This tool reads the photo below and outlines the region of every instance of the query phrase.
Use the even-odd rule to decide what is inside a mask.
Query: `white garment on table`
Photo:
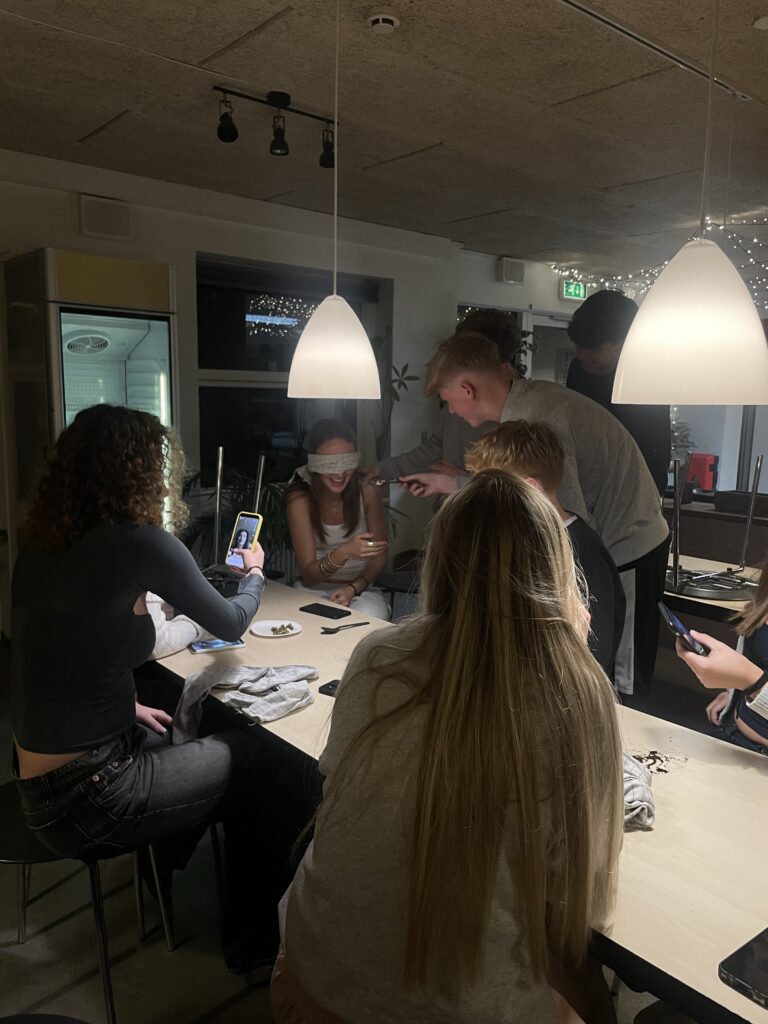
[[[624,827],[626,831],[637,829],[651,830],[655,822],[655,809],[654,800],[651,788],[651,774],[647,767],[625,752],[623,757],[624,817]]]
[[[147,591],[146,596],[147,609],[154,624],[156,639],[150,659],[155,660],[167,657],[184,649],[191,643],[211,638],[211,634],[188,617],[182,614],[174,615],[174,609],[156,594]]]
[[[172,743],[178,744],[197,737],[203,702],[212,689],[223,689],[229,691],[222,699],[222,703],[229,703],[257,722],[273,721],[314,701],[307,681],[318,678],[315,666],[301,665],[270,667],[236,665],[228,666],[214,664],[187,677],[173,718]]]

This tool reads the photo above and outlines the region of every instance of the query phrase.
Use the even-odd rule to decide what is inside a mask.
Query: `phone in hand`
[[[263,522],[263,517],[256,512],[240,512],[237,516],[225,559],[225,564],[235,569],[245,569],[244,563],[241,555],[235,553],[235,549],[255,549]]]
[[[670,610],[663,602],[659,602],[658,606],[664,622],[686,650],[701,656],[705,656],[710,653],[709,648],[694,639],[684,625]]]
[[[238,648],[245,647],[245,642],[241,639],[233,641],[228,641],[216,638],[193,642],[188,646],[192,654],[209,653]]]
[[[760,933],[722,961],[718,967],[718,975],[722,981],[763,1008],[768,1009],[768,928]]]
[[[331,697],[335,697],[340,681],[341,680],[336,679],[323,684],[319,688],[319,692]]]

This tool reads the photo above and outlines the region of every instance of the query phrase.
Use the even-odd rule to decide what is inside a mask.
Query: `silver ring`
[[[369,547],[370,547],[374,546],[374,542],[370,541],[367,542],[367,543]]]

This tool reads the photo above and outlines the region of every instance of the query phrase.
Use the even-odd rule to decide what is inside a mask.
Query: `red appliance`
[[[686,482],[692,484],[697,490],[714,492],[716,485],[719,456],[711,453],[704,453],[694,452],[691,453]]]

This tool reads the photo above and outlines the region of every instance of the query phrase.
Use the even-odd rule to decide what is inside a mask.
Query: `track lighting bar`
[[[673,63],[682,69],[694,74],[708,82],[709,72],[681,55],[666,49],[613,18],[595,9],[591,5],[580,0],[559,0],[565,5],[581,13]],[[743,101],[751,101],[753,97],[720,78],[716,77],[713,82],[715,86]]]
[[[296,115],[319,121],[329,127],[333,127],[333,117],[320,115],[296,108],[290,105],[290,96],[286,93],[272,91],[267,93],[266,97],[260,97],[220,86],[214,85],[213,90],[219,92],[225,97],[235,97],[256,103]]]

